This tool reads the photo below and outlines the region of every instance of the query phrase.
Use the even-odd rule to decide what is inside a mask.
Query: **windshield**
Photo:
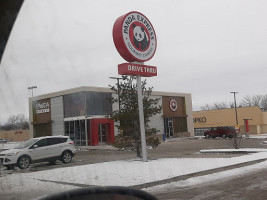
[[[37,139],[31,139],[26,141],[25,141],[21,143],[19,143],[21,144],[15,147],[17,149],[21,149],[29,147],[37,141],[39,140]]]

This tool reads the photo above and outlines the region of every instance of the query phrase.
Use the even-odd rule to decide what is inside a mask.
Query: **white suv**
[[[64,136],[48,136],[44,137],[33,138],[23,142],[18,146],[12,149],[7,150],[0,152],[0,163],[2,162],[3,166],[5,166],[9,169],[14,167],[16,164],[20,169],[24,169],[28,168],[31,163],[42,162],[47,161],[54,164],[57,160],[61,160],[64,163],[68,163],[72,161],[72,157],[75,156],[76,150],[73,141],[68,138],[70,137]]]

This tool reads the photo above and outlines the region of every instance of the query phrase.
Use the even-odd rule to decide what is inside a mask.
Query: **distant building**
[[[201,111],[194,111],[193,114],[193,119],[194,125],[195,135],[203,135],[203,131],[204,131],[209,128],[213,127],[226,126],[231,126],[235,127],[236,125],[236,117],[235,110],[234,108],[231,108],[227,109],[221,109]],[[248,120],[249,126],[249,133],[254,134],[258,134],[267,133],[267,112],[263,112],[258,106],[254,106],[252,107],[238,107],[237,109],[238,125],[240,125],[241,134],[242,133],[244,133],[244,119],[251,119]]]
[[[104,143],[113,143],[116,135],[118,135],[118,131],[113,121],[110,117],[113,110],[118,110],[118,103],[112,104],[107,100],[115,94],[109,88],[93,87],[78,87],[80,88],[75,88],[42,95],[29,98],[30,137],[36,137],[48,135],[67,135],[74,141],[76,145],[81,146],[91,145],[95,146]],[[194,136],[193,119],[191,94],[181,93],[153,92],[152,94],[152,98],[160,98],[159,104],[163,107],[162,112],[152,117],[150,126],[159,130],[158,136],[162,139],[163,133],[168,137]]]

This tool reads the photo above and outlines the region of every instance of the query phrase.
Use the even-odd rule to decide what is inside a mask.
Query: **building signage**
[[[118,65],[118,73],[121,75],[132,75],[134,76],[139,75],[143,77],[148,77],[157,76],[157,68],[154,66],[150,66],[138,64],[132,63],[123,63]]]
[[[193,119],[193,122],[196,123],[206,123],[207,120],[206,117],[197,117]]]
[[[169,107],[171,111],[175,112],[177,110],[178,106],[177,101],[175,99],[171,99],[169,103]]]
[[[138,12],[134,11],[126,14],[118,18],[115,22],[113,28],[113,39],[118,52],[126,61],[131,62],[137,61],[138,62],[144,62],[150,60],[154,55],[156,50],[157,44],[156,35],[153,27],[151,23],[146,16]]]
[[[39,103],[35,104],[36,115],[37,114],[47,113],[50,112],[50,107],[49,102],[42,102],[44,103]]]

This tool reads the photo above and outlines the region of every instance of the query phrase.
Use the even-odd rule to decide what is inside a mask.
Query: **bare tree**
[[[262,111],[267,111],[267,95],[264,95],[262,98],[261,103],[261,108],[264,110]]]
[[[213,109],[223,109],[228,108],[227,104],[225,103],[227,102],[217,102],[213,104]]]
[[[250,96],[252,95],[246,95],[243,99],[241,103],[244,106],[257,106],[261,107],[261,103],[263,98],[263,95],[256,95]]]
[[[25,116],[24,114],[18,114],[16,115],[11,115],[8,119],[6,124],[2,125],[2,129],[7,131],[10,130],[16,130],[21,129],[26,130],[24,129],[29,129],[29,125],[28,120]]]
[[[201,110],[212,110],[212,107],[208,104],[205,105],[200,107]]]
[[[227,103],[225,102],[216,102],[212,105],[207,104],[205,105],[200,107],[201,110],[208,110],[221,109],[228,108]]]

